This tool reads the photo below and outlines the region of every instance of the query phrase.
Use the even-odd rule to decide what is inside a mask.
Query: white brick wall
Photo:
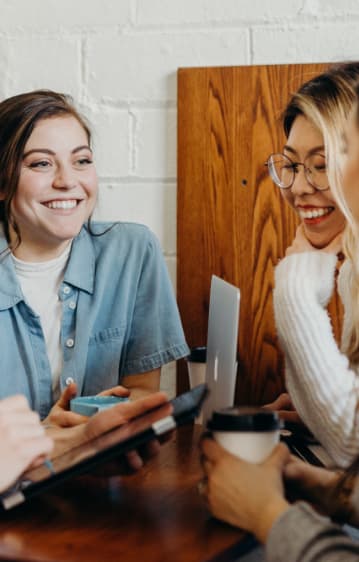
[[[210,60],[212,65],[235,64],[249,64],[249,34],[246,28],[207,31],[199,30],[175,30],[161,26],[154,30],[151,25],[148,29],[133,27],[117,37],[96,36],[88,38],[87,51],[89,69],[88,95],[93,99],[105,101],[147,103],[174,101],[176,97],[176,69],[180,66],[205,66]],[[111,60],[110,69],[105,63]]]
[[[359,0],[151,0],[30,0],[0,0],[0,98],[38,87],[47,87],[71,93],[79,102],[93,125],[95,150],[100,178],[100,195],[96,216],[102,219],[135,220],[149,225],[159,237],[173,281],[175,277],[176,253],[176,73],[177,67],[333,61],[359,58],[358,26],[359,22]],[[173,388],[173,369],[168,376]]]

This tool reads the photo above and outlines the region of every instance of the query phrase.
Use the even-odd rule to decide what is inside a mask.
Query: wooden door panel
[[[178,254],[177,277],[178,302],[189,346],[206,345],[210,280],[213,272],[241,288],[241,308],[239,338],[239,369],[236,394],[237,403],[261,404],[274,398],[284,389],[282,354],[278,346],[274,322],[272,302],[273,270],[293,238],[297,224],[297,217],[284,201],[268,176],[264,163],[270,153],[282,149],[284,138],[279,117],[290,96],[303,82],[326,68],[325,64],[179,69],[178,74],[178,199],[177,224]],[[183,362],[178,371],[178,392],[188,387],[186,368]],[[336,300],[331,306],[336,332],[340,330],[339,305]]]

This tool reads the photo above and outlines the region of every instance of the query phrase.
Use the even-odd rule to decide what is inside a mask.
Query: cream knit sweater
[[[275,269],[274,305],[276,324],[281,345],[285,354],[286,374],[286,384],[293,403],[301,418],[339,466],[347,466],[359,452],[359,366],[351,366],[346,355],[341,352],[334,338],[331,323],[326,308],[334,288],[334,276],[337,256],[324,252],[314,251],[294,254],[284,258]],[[338,278],[338,290],[344,306],[344,317],[342,339],[342,346],[345,350],[351,311],[348,281],[352,270],[348,259],[341,268]]]

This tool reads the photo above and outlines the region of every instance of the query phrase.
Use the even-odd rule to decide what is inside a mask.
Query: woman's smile
[[[27,142],[25,147],[22,166],[17,190],[12,202],[12,213],[20,232],[22,242],[13,252],[18,258],[30,261],[49,259],[59,256],[66,245],[77,235],[92,213],[97,198],[97,177],[92,155],[92,151],[88,143],[86,132],[74,116],[46,118],[38,122]],[[16,233],[12,233],[10,224],[10,234],[16,241]]]
[[[68,200],[53,200],[48,202],[42,203],[45,206],[50,209],[75,209],[79,202],[75,199],[70,199]]]
[[[298,215],[303,224],[306,237],[314,247],[323,248],[340,232],[344,229],[345,223],[344,217],[336,203],[330,189],[317,189],[310,184],[304,172],[300,170],[295,177],[291,188],[281,190],[281,194]],[[294,162],[304,162],[314,150],[320,150],[324,154],[324,142],[322,134],[305,116],[299,115],[295,120],[291,128],[284,150]]]
[[[324,207],[312,206],[298,206],[297,210],[300,217],[304,223],[313,225],[322,223],[326,221],[331,213],[335,211],[335,207],[331,206]]]

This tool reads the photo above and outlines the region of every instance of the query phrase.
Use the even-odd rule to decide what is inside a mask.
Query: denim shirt
[[[92,232],[102,235],[94,236],[84,227],[73,241],[71,252],[59,293],[62,304],[62,320],[60,337],[63,356],[63,367],[60,379],[60,389],[64,389],[69,377],[77,383],[79,395],[92,395],[120,383],[123,376],[152,370],[188,354],[188,348],[186,344],[173,291],[158,242],[146,226],[128,223],[98,223],[92,223]],[[53,404],[51,371],[39,316],[27,304],[17,278],[11,254],[5,252],[0,258],[0,327],[1,357],[0,399],[16,393],[25,394],[31,406],[44,418]],[[6,237],[0,232],[0,253],[7,248]]]

